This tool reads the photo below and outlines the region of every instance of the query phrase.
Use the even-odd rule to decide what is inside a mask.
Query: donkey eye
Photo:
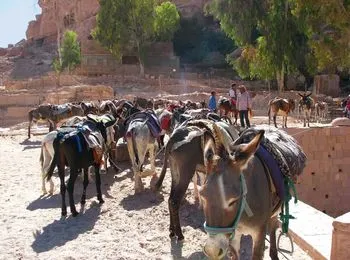
[[[228,208],[229,207],[235,206],[234,205],[238,199],[235,199],[233,198],[229,200],[227,206],[228,204]]]

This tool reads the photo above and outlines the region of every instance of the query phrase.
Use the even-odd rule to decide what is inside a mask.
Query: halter
[[[231,234],[230,236],[230,240],[234,240],[233,239],[235,235],[235,231],[237,227],[243,212],[245,209],[248,211],[251,209],[245,207],[248,206],[246,200],[247,188],[246,182],[244,176],[241,172],[240,177],[240,185],[241,193],[238,211],[237,214],[234,219],[233,224],[231,227],[211,227],[206,224],[206,221],[204,224],[204,230],[211,236],[213,236],[219,234]]]

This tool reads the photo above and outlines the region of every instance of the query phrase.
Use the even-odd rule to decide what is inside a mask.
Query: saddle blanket
[[[71,110],[69,105],[67,104],[63,104],[61,105],[57,105],[53,106],[52,114],[55,116],[58,115],[68,112],[70,112],[70,110]]]
[[[264,130],[265,132],[264,136],[260,144],[260,147],[256,153],[263,161],[269,169],[273,183],[274,183],[277,193],[282,199],[284,195],[284,180],[283,176],[287,176],[296,183],[296,177],[302,173],[306,163],[306,156],[301,147],[297,143],[295,139],[284,131],[266,126],[257,126],[248,129],[241,133],[240,139],[240,143],[247,143],[252,140],[259,130]]]
[[[139,121],[146,122],[148,127],[151,132],[151,133],[154,138],[158,138],[161,134],[162,131],[160,123],[157,117],[154,113],[153,111],[141,111],[143,112],[138,112],[134,114],[127,120],[126,124],[130,126],[128,128],[127,134],[129,133],[129,129],[131,129],[132,122]]]

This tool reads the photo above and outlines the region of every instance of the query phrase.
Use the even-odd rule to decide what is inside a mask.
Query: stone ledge
[[[308,205],[301,201],[295,204],[291,200],[290,207],[290,214],[297,218],[290,220],[289,231],[295,243],[301,248],[305,251],[314,259],[330,259],[331,254],[333,223],[334,219],[320,211]]]

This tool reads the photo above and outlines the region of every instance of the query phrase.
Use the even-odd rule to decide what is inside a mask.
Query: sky
[[[29,21],[35,20],[35,15],[41,13],[41,9],[38,4],[37,5],[38,0],[0,0],[0,47],[6,47],[10,43],[15,44],[21,40],[26,38],[25,34]]]

